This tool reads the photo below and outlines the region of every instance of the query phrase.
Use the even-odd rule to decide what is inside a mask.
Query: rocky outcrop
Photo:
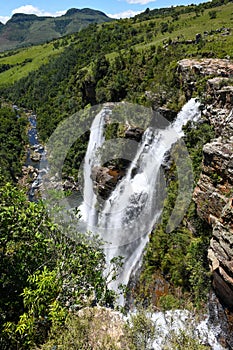
[[[200,78],[208,77],[213,78],[217,81],[223,83],[223,78],[231,78],[233,74],[233,63],[228,59],[210,59],[206,58],[201,60],[195,59],[184,59],[178,62],[178,72],[180,75],[180,80],[187,99],[191,98],[193,92],[195,91],[197,83]],[[214,97],[214,89],[209,96]],[[211,79],[209,82],[211,88]],[[221,91],[217,89],[220,92]]]
[[[99,200],[100,203],[108,198],[116,186],[117,182],[124,176],[125,172],[122,170],[117,169],[113,167],[105,167],[97,166],[92,169],[92,173],[91,177],[93,181],[93,186],[95,194],[98,196]]]
[[[197,211],[198,215],[212,226],[213,232],[208,252],[208,256],[213,278],[213,285],[217,294],[222,302],[230,309],[233,310],[233,113],[232,109],[233,105],[233,86],[229,84],[232,82],[226,77],[233,73],[233,64],[226,60],[208,60],[198,61],[182,60],[180,66],[194,68],[202,75],[218,75],[218,77],[211,78],[207,82],[203,113],[215,130],[216,138],[204,146],[203,151],[203,157],[202,172],[200,178],[193,194],[193,198],[197,206]]]
[[[184,59],[178,62],[178,72],[185,74],[185,78],[190,77],[196,74],[204,76],[211,76],[231,77],[233,73],[233,64],[230,60],[226,59],[219,59],[215,58],[217,59],[200,59],[202,60],[194,59]]]

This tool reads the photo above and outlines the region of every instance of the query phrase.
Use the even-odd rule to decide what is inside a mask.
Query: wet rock
[[[93,181],[94,185],[94,191],[99,198],[99,199],[106,200],[110,195],[116,186],[119,180],[124,176],[125,172],[126,171],[115,169],[117,168],[111,167],[102,167],[98,166],[93,168],[91,177]]]
[[[128,127],[128,128],[125,132],[125,138],[127,139],[136,140],[134,141],[140,142],[142,138],[142,136],[144,132],[144,130],[138,127]]]
[[[41,159],[42,155],[39,153],[35,151],[33,151],[30,156],[31,160],[37,162],[39,162]]]
[[[23,175],[27,175],[34,172],[35,170],[35,168],[29,165],[30,166],[23,166],[22,169],[22,173]]]
[[[158,110],[159,113],[166,119],[170,122],[174,121],[177,115],[177,112],[168,108],[164,107],[160,107]]]
[[[208,306],[209,314],[209,318],[208,323],[210,327],[215,327],[215,329],[221,329],[217,337],[218,341],[224,348],[228,349],[232,349],[233,347],[232,331],[228,317],[228,314],[219,301],[219,300],[213,290],[210,293]]]

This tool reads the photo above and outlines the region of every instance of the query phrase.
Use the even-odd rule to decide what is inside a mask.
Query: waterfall
[[[122,284],[127,284],[134,268],[140,259],[146,244],[148,241],[148,236],[162,212],[165,195],[165,182],[161,166],[164,160],[165,153],[170,150],[172,145],[178,141],[183,135],[182,127],[190,120],[195,120],[200,116],[199,107],[200,103],[195,101],[195,99],[191,99],[183,108],[178,115],[176,121],[164,128],[156,128],[148,127],[145,131],[141,142],[138,147],[136,154],[125,176],[118,184],[110,196],[105,202],[104,206],[98,215],[95,208],[97,200],[93,190],[93,184],[91,178],[91,167],[98,165],[100,161],[95,151],[105,142],[103,137],[105,109],[101,111],[96,117],[92,125],[88,148],[85,159],[84,170],[85,185],[84,190],[84,212],[83,216],[87,223],[87,228],[94,224],[95,228],[94,231],[100,235],[106,243],[105,248],[106,259],[108,264],[113,257],[122,256],[124,259],[124,267],[117,280],[110,283],[110,288],[117,290],[117,285]],[[118,302],[122,303],[123,299]]]
[[[85,222],[87,230],[91,229],[95,226],[97,218],[96,207],[97,199],[95,194],[93,190],[93,182],[91,178],[92,170],[94,166],[100,165],[100,160],[97,154],[98,149],[101,147],[104,141],[104,133],[105,119],[107,115],[111,114],[111,109],[106,105],[96,116],[91,126],[89,142],[84,161],[84,185],[83,196],[84,200],[82,205],[80,207],[82,218]]]

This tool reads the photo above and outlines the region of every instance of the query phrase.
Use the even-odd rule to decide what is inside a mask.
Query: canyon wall
[[[205,92],[203,94],[203,114],[214,127],[216,138],[204,146],[203,153],[202,173],[193,194],[193,198],[196,204],[198,215],[212,226],[213,232],[208,253],[209,264],[212,272],[213,286],[220,299],[229,309],[233,309],[233,197],[233,92],[233,64],[227,59],[186,60],[179,61],[178,70],[185,86],[186,95],[188,96],[196,89],[198,80],[201,78],[206,82]]]

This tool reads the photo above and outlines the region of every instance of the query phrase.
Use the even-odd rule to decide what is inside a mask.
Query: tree
[[[0,155],[0,166],[1,174],[5,176],[0,179],[2,180],[4,179],[10,181],[17,181],[17,179],[21,174],[21,164],[22,158],[24,154],[25,136],[25,132],[27,121],[23,116],[19,117],[17,113],[11,108],[4,105],[0,107],[0,142],[1,146]]]
[[[108,290],[106,280],[102,273],[105,267],[105,258],[102,247],[102,243],[98,238],[83,235],[73,232],[71,228],[67,227],[69,236],[61,234],[56,225],[51,222],[47,216],[42,203],[32,203],[27,200],[25,192],[7,183],[0,187],[0,271],[1,278],[0,293],[0,310],[1,326],[0,347],[4,350],[9,350],[17,348],[27,349],[38,343],[43,342],[46,337],[51,326],[64,321],[67,313],[75,311],[94,302],[103,305],[112,305],[114,298],[114,293]]]
[[[46,262],[48,266],[53,263],[53,253],[50,245],[51,239],[48,232],[53,229],[44,216],[41,205],[28,202],[23,191],[21,191],[14,187],[9,183],[7,183],[0,187],[0,246],[1,252],[0,259],[0,273],[1,277],[0,294],[1,295],[0,304],[1,325],[9,321],[16,322],[23,310],[23,300],[22,295],[23,289],[27,284],[27,277],[32,274]],[[0,345],[4,349],[4,342]],[[9,343],[6,348],[11,348]]]

